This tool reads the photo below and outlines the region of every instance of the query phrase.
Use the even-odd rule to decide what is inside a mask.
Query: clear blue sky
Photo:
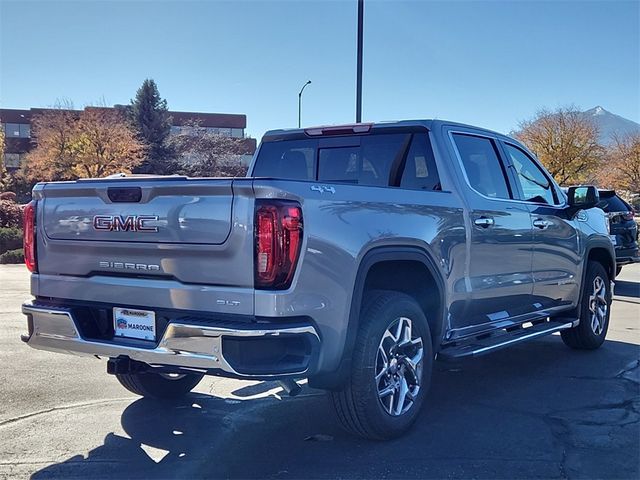
[[[106,1],[48,2],[0,0],[0,106],[7,108],[50,106],[60,98],[72,99],[77,108],[104,100],[109,104],[129,102],[144,77],[154,78],[172,110],[241,113],[248,114],[248,133],[259,139],[265,130],[297,125],[297,93],[302,83],[311,78],[303,99],[303,125],[350,122],[354,120],[355,88],[356,1]],[[473,1],[365,1],[365,32],[363,119],[372,121],[414,118],[443,118],[471,123],[507,133],[542,106],[553,108],[573,104],[586,109],[598,105],[640,123],[640,1]]]

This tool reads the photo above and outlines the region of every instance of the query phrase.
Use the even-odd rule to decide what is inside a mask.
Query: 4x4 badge
[[[320,193],[325,193],[325,192],[333,194],[335,194],[335,190],[334,187],[330,186],[320,185],[314,185],[310,187],[312,191],[316,191]]]

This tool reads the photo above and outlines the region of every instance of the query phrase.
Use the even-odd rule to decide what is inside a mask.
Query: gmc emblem
[[[159,217],[155,215],[139,215],[141,216],[132,215],[124,217],[120,216],[100,215],[93,216],[93,229],[100,231],[120,231],[143,232],[158,232],[158,227],[146,225],[149,222],[157,222]]]

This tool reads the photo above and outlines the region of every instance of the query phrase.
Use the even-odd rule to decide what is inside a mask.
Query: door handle
[[[547,220],[539,219],[537,219],[533,221],[533,225],[537,228],[541,229],[545,229],[552,225],[552,222]]]
[[[485,217],[481,217],[474,220],[474,224],[483,228],[487,228],[493,225],[494,225],[495,222],[493,218]]]

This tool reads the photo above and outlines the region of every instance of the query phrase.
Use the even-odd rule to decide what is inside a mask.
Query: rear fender
[[[415,261],[423,264],[434,279],[438,289],[438,294],[442,300],[436,322],[436,331],[431,331],[434,342],[434,351],[436,351],[446,332],[446,308],[444,300],[445,285],[441,274],[430,254],[421,248],[409,247],[388,246],[374,248],[365,254],[359,264],[352,296],[346,340],[341,362],[337,370],[333,372],[319,375],[309,379],[309,384],[315,388],[334,390],[340,389],[347,379],[351,368],[351,358],[360,324],[360,315],[366,280],[371,268],[380,262],[395,261]]]

